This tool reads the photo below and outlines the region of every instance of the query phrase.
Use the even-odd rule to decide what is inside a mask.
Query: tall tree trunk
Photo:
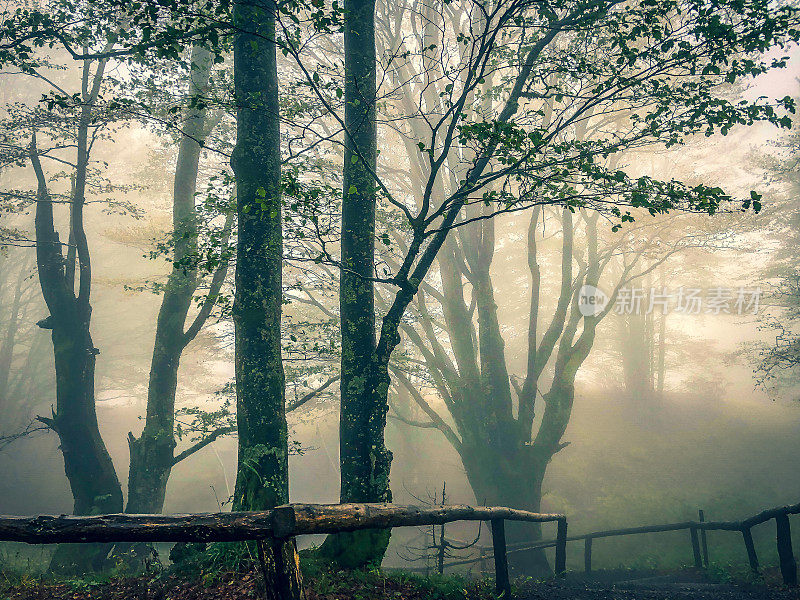
[[[666,321],[668,312],[662,309],[659,314],[659,328],[655,364],[655,391],[659,399],[663,398],[666,369],[666,342],[665,338],[666,332]],[[665,281],[664,268],[659,269],[659,286],[663,291]]]
[[[641,314],[632,314],[622,317],[621,322],[620,351],[622,355],[623,372],[626,392],[633,399],[646,402],[650,400],[653,392],[653,371],[651,363],[654,340],[652,333],[652,323],[649,315]]]
[[[188,340],[184,329],[186,320],[197,285],[197,271],[192,260],[192,254],[196,252],[197,228],[195,208],[195,195],[202,142],[206,132],[206,109],[188,108],[178,153],[173,190],[173,231],[175,247],[173,265],[164,294],[158,317],[150,371],[145,428],[138,439],[129,433],[130,464],[126,513],[155,514],[163,511],[167,483],[174,460],[175,439],[174,434],[174,412],[180,359]],[[192,97],[202,96],[207,90],[212,65],[211,54],[206,48],[194,46],[191,53],[190,93]]]
[[[67,319],[52,319],[52,338],[55,357],[57,408],[48,424],[58,433],[67,476],[74,499],[73,514],[85,515],[121,512],[123,499],[120,482],[99,431],[95,409],[94,387],[95,359],[97,353],[88,330],[88,322],[80,320],[71,324]],[[98,545],[64,544],[58,546],[50,565],[51,571],[62,573],[78,573],[104,569],[111,545]]]
[[[276,4],[271,0],[261,4],[238,0],[234,5],[234,19],[239,31],[234,38],[234,80],[237,109],[237,139],[231,162],[236,177],[238,229],[236,287],[233,314],[235,329],[235,362],[239,463],[234,499],[234,510],[265,510],[289,501],[288,465],[288,433],[285,412],[285,382],[281,349],[282,276],[281,159],[276,42]],[[269,571],[268,590],[278,597],[299,597],[302,593],[302,584],[294,541],[269,544],[265,552],[265,565]]]
[[[19,326],[20,318],[20,311],[22,302],[23,284],[28,271],[26,260],[19,269],[13,291],[13,295],[4,334],[0,340],[0,412],[7,415],[5,411],[8,407],[9,380]]]
[[[473,444],[463,445],[460,453],[468,480],[478,503],[509,507],[538,512],[541,508],[542,483],[548,461],[540,459],[529,445],[520,445],[511,441],[505,446],[490,450],[478,440]],[[540,549],[509,553],[509,565],[513,572],[520,575],[540,576],[552,573],[544,552]],[[536,523],[507,522],[505,527],[508,544],[534,543],[542,537],[541,525]]]
[[[656,393],[659,398],[663,397],[664,391],[664,383],[666,371],[666,343],[665,339],[666,331],[666,322],[667,314],[661,313],[658,318],[659,320],[659,329],[657,347],[655,373],[655,389]]]
[[[40,417],[59,437],[66,473],[74,500],[73,514],[83,515],[120,512],[122,508],[122,491],[113,463],[100,434],[96,415],[94,382],[96,356],[99,352],[94,346],[90,333],[91,307],[89,300],[91,285],[91,269],[88,246],[83,223],[83,209],[88,159],[88,129],[92,109],[91,100],[97,96],[102,69],[98,64],[93,92],[81,109],[77,140],[78,152],[75,192],[71,204],[71,227],[79,262],[80,282],[77,296],[68,277],[58,235],[55,231],[53,219],[53,203],[48,191],[46,178],[39,160],[34,137],[31,143],[30,158],[37,176],[38,186],[35,224],[37,265],[41,289],[50,315],[38,323],[40,327],[51,330],[55,362],[56,384],[56,407],[51,417]],[[76,573],[103,568],[110,546],[60,545],[53,556],[50,567],[52,571]],[[84,76],[88,79],[88,65],[84,65]]]
[[[376,59],[374,22],[375,0],[346,0],[344,5],[345,23],[345,117],[346,139],[344,156],[340,291],[340,306],[342,341],[341,377],[340,440],[341,481],[340,496],[342,502],[390,502],[389,475],[392,454],[386,449],[384,439],[388,387],[379,389],[375,382],[383,376],[388,382],[388,371],[379,364],[376,354],[374,283],[377,139],[376,114]],[[390,534],[388,530],[369,530],[328,536],[321,550],[322,556],[347,568],[379,565],[385,553]]]

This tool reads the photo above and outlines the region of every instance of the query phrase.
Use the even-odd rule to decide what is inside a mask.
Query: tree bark
[[[239,464],[235,501],[235,509],[269,508],[285,502],[288,496],[288,463],[284,373],[281,358],[282,242],[280,176],[280,139],[278,99],[274,8],[240,2],[235,5],[235,18],[240,29],[234,41],[235,87],[237,107],[237,140],[231,162],[236,176],[238,228],[236,290],[233,312],[236,337],[236,355],[237,421],[239,437]]]
[[[377,161],[375,11],[375,0],[347,0],[344,5],[345,23],[345,146],[343,176],[342,238],[342,267],[340,277],[340,306],[342,341],[341,376],[340,445],[341,482],[340,497],[342,502],[390,502],[389,474],[392,456],[384,444],[388,387],[388,372],[376,354],[376,327],[374,293],[374,275],[376,191],[375,171]],[[321,556],[347,568],[380,565],[390,537],[390,530],[373,530],[339,534],[328,537],[320,550]]]
[[[263,510],[288,502],[288,434],[285,413],[285,381],[281,350],[282,270],[281,158],[276,43],[276,4],[271,0],[259,4],[237,0],[234,4],[234,18],[238,31],[234,39],[234,83],[237,108],[237,139],[231,160],[236,179],[238,229],[236,287],[233,311],[235,330],[235,370],[237,399],[238,455],[239,464],[234,499],[234,510]],[[292,589],[294,597],[302,596],[302,583],[293,540],[266,546],[262,562],[268,590]]]

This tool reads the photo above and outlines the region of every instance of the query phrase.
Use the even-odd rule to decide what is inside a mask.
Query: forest
[[[0,5],[0,599],[166,599],[378,600],[798,598],[800,537],[800,442],[800,30],[800,5],[791,0],[9,0]]]

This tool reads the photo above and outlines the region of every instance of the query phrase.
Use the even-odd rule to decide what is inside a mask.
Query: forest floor
[[[101,580],[74,579],[56,582],[30,578],[0,579],[0,600],[249,600],[263,597],[260,575],[256,572],[205,575],[191,579],[175,576],[147,577],[118,577]],[[759,583],[712,582],[693,573],[684,572],[615,582],[581,581],[579,577],[569,577],[565,580],[537,581],[522,583],[515,589],[514,597],[520,600],[800,600],[800,590],[784,588],[773,576],[768,575]],[[322,574],[307,581],[307,600],[488,600],[496,598],[492,579],[471,580],[456,576],[425,577],[394,572],[376,572],[332,573]]]

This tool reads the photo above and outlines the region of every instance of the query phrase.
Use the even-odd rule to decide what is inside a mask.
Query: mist
[[[465,3],[377,3],[373,44],[351,45],[345,16],[340,29],[304,17],[269,34],[237,33],[227,41],[180,37],[160,55],[140,40],[107,38],[119,54],[103,58],[101,41],[86,42],[82,60],[56,42],[1,61],[3,128],[0,141],[0,515],[172,514],[264,510],[289,503],[389,502],[400,505],[488,505],[567,515],[570,535],[664,523],[741,520],[768,508],[800,503],[800,404],[798,400],[798,125],[793,103],[800,94],[800,54],[788,26],[758,52],[731,44],[730,57],[754,56],[765,72],[725,76],[732,63],[699,72],[680,63],[642,101],[647,74],[639,90],[607,98],[586,83],[613,86],[626,68],[600,58],[618,47],[579,25],[536,59],[530,80],[521,79],[527,64],[514,58],[541,38],[496,16],[478,18]],[[480,577],[479,548],[493,545],[489,525],[458,521],[440,526],[397,528],[368,552],[382,569],[435,573],[437,536],[450,539],[446,573]],[[693,563],[686,530],[594,540],[594,569],[671,573]],[[81,566],[54,546],[0,542],[0,570],[35,574]],[[739,535],[709,530],[707,573],[748,573],[748,557]],[[553,575],[554,549],[510,553],[512,575]],[[351,72],[363,59],[378,69],[369,110],[352,101]],[[349,568],[334,534],[297,537],[298,548]],[[508,544],[556,539],[555,525],[508,525]],[[765,568],[780,563],[772,528],[753,528],[757,555]],[[275,65],[275,79],[234,69],[246,50],[256,65]],[[278,95],[258,109],[243,103],[248,83]],[[476,42],[478,26],[504,32],[489,50]],[[584,570],[584,553],[574,544],[566,555],[568,572]],[[64,415],[81,413],[89,427],[69,435]],[[102,468],[81,478],[75,474],[94,452]],[[682,76],[712,96],[689,100]],[[615,9],[591,18],[614,32]],[[538,9],[510,5],[535,24]],[[160,562],[171,566],[169,545],[158,545]],[[595,62],[567,68],[582,51]],[[472,61],[489,69],[472,83]],[[136,37],[151,26],[131,19]],[[45,203],[55,237],[46,238]],[[800,549],[800,525],[791,538]]]

